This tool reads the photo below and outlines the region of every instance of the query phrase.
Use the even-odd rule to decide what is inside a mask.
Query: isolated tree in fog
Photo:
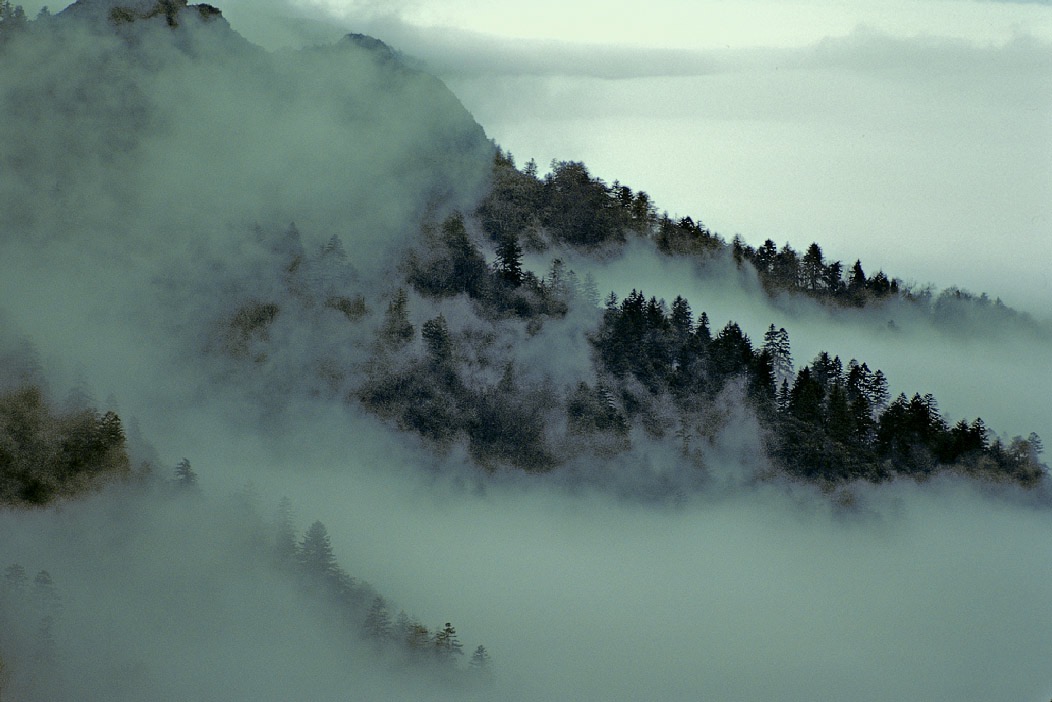
[[[462,645],[457,636],[456,631],[450,622],[446,622],[443,628],[435,634],[434,641],[434,647],[436,656],[441,660],[451,662],[456,655],[463,655]]]
[[[821,247],[816,243],[812,243],[808,248],[801,262],[801,279],[805,288],[810,291],[814,292],[820,289],[824,281],[826,269],[824,261],[824,256]]]
[[[192,468],[189,460],[184,457],[177,465],[174,470],[175,476],[175,482],[178,487],[182,489],[193,489],[197,487],[197,474]]]
[[[326,528],[321,521],[315,521],[308,529],[300,543],[297,553],[297,560],[303,570],[309,574],[325,577],[331,577],[338,576],[341,572],[335,557]]]
[[[469,664],[473,670],[480,672],[488,671],[491,663],[491,659],[487,651],[483,645],[479,645],[472,654]]]

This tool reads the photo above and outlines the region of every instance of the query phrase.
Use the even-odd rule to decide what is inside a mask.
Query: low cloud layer
[[[341,401],[295,386],[323,350],[354,359],[376,315],[359,328],[304,303],[297,308],[274,249],[295,220],[306,262],[316,265],[321,247],[336,233],[370,305],[386,299],[397,252],[413,238],[428,207],[468,206],[486,181],[491,154],[466,112],[432,80],[411,74],[400,84],[366,54],[325,49],[306,54],[263,54],[246,45],[233,74],[223,62],[193,61],[163,43],[157,69],[123,64],[117,40],[75,34],[66,38],[96,62],[44,62],[49,46],[26,50],[0,84],[39,101],[15,105],[0,156],[23,171],[0,170],[0,294],[5,348],[29,339],[56,394],[79,384],[118,409],[161,476],[184,455],[200,474],[202,498],[188,501],[132,485],[36,512],[0,511],[0,565],[50,572],[63,604],[55,623],[55,676],[49,681],[13,676],[11,685],[26,699],[173,699],[646,699],[1047,699],[1052,693],[1046,665],[1052,656],[1042,611],[1051,593],[1048,494],[944,479],[917,485],[849,486],[827,494],[798,483],[751,485],[742,464],[713,465],[735,489],[656,502],[612,496],[595,476],[681,470],[675,449],[650,441],[622,459],[573,466],[591,481],[477,470],[458,447],[442,453]],[[593,272],[602,292],[636,287],[667,300],[681,293],[718,325],[735,318],[755,341],[771,322],[789,329],[798,365],[823,349],[885,369],[895,391],[934,391],[948,417],[982,415],[996,430],[1052,436],[1052,421],[1039,379],[1050,361],[1048,345],[1027,337],[991,339],[975,328],[947,336],[912,318],[888,319],[764,301],[746,277],[718,276],[658,257],[642,244],[603,264],[567,258],[578,273]],[[494,658],[493,687],[463,689],[381,662],[271,567],[255,559],[234,492],[254,484],[260,519],[270,520],[280,496],[291,498],[300,531],[316,518],[326,523],[342,567],[430,625],[453,621],[465,643],[484,643]],[[271,350],[291,371],[279,386],[249,362],[235,368],[207,352],[217,324],[245,301],[278,292],[296,315],[275,326]],[[569,383],[587,355],[583,312],[527,340],[512,324],[498,331],[530,375]],[[441,309],[457,324],[471,323],[469,304],[459,297],[433,309],[413,298],[415,323]],[[49,86],[69,90],[68,113],[45,109]],[[729,440],[757,443],[745,419],[732,425]],[[481,96],[485,82],[459,84]],[[587,108],[566,123],[596,116]]]

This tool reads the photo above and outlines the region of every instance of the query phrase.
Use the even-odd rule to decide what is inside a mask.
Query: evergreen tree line
[[[980,420],[948,427],[931,396],[889,400],[885,375],[853,360],[847,365],[825,353],[797,372],[793,368],[787,331],[772,326],[757,346],[734,321],[715,331],[704,311],[696,321],[688,301],[678,296],[671,305],[633,290],[623,301],[611,292],[592,337],[596,378],[560,388],[549,382],[529,383],[486,334],[457,334],[441,313],[416,326],[410,318],[410,291],[398,288],[377,325],[363,382],[350,388],[346,397],[443,447],[464,440],[473,459],[485,467],[508,465],[531,471],[548,471],[585,452],[612,455],[631,447],[630,429],[638,425],[653,437],[681,436],[713,441],[723,425],[711,415],[717,399],[727,386],[737,382],[761,422],[767,455],[787,473],[813,480],[886,480],[896,475],[925,476],[949,466],[979,474],[1032,485],[1042,474],[1036,437],[1006,442],[990,434]],[[439,225],[426,225],[421,243],[405,261],[406,281],[416,295],[436,300],[465,295],[482,320],[519,320],[528,334],[577,307],[595,313],[598,296],[593,279],[580,278],[557,258],[543,277],[526,269],[518,240],[508,236],[498,243],[491,264],[468,230],[472,222],[456,212]],[[304,255],[293,227],[276,249],[287,287],[306,309],[325,307],[324,300],[348,296],[345,257],[322,253],[318,261]],[[226,346],[229,353],[258,361],[267,357],[268,330],[281,309],[275,302],[256,301],[241,309],[229,324],[240,343]],[[819,286],[821,255],[806,257],[812,264],[812,282]],[[328,277],[304,275],[331,258]],[[335,376],[348,375],[323,359],[318,363]],[[325,248],[340,250],[338,238]]]
[[[507,365],[499,383],[489,387],[465,382],[458,368],[459,345],[472,342],[453,339],[442,315],[422,325],[423,356],[394,372],[388,364],[379,363],[360,397],[366,406],[435,441],[446,442],[466,436],[473,456],[482,462],[497,461],[532,470],[548,470],[573,455],[572,440],[553,446],[550,428],[553,415],[564,414],[568,434],[593,438],[593,446],[609,452],[627,448],[629,428],[638,420],[652,435],[663,436],[702,414],[730,380],[743,380],[746,395],[763,423],[768,454],[788,473],[814,480],[886,480],[896,475],[924,476],[948,466],[1032,485],[1042,474],[1039,438],[1015,438],[1007,445],[988,431],[981,419],[948,427],[932,396],[899,397],[889,404],[886,376],[853,359],[848,365],[824,352],[794,375],[788,333],[772,326],[757,347],[733,320],[714,333],[704,311],[696,321],[688,302],[679,296],[670,305],[634,290],[623,300],[608,296],[600,327],[592,334],[599,384],[594,387],[583,381],[564,392],[552,387],[522,388],[512,365]],[[522,268],[522,251],[513,238],[504,238],[490,267],[468,235],[462,217],[455,215],[441,228],[458,242],[455,246],[430,242],[431,268],[449,271],[448,286],[423,285],[411,274],[417,293],[434,297],[466,293],[484,311],[494,311],[494,290],[532,289],[537,299],[563,302],[534,307],[528,323],[537,328],[546,317],[559,316],[576,300],[595,301],[577,282],[565,285],[566,274],[558,260],[544,279]],[[406,346],[417,333],[408,317],[406,292],[400,291],[389,306],[381,331],[382,346]],[[816,245],[806,259],[815,291],[821,287],[824,261]],[[656,409],[665,395],[673,397],[681,417],[663,417]],[[458,264],[447,259],[473,260],[477,275],[457,278]],[[854,278],[856,289],[873,289],[857,264]],[[877,276],[879,294],[895,292]],[[474,280],[476,285],[455,286],[455,280]],[[417,258],[409,270],[419,272]]]
[[[284,497],[279,503],[270,549],[271,554],[279,568],[295,577],[305,592],[323,599],[336,612],[338,625],[347,629],[355,638],[368,640],[377,654],[416,667],[424,665],[455,675],[458,670],[457,661],[464,657],[463,646],[452,623],[431,629],[401,609],[393,621],[388,601],[369,585],[349,575],[338,563],[327,529],[321,521],[314,521],[298,539],[294,527],[291,501]],[[491,659],[484,646],[478,645],[467,662],[471,671],[478,674],[488,673]]]
[[[676,297],[669,312],[664,302],[634,291],[618,304],[611,296],[593,343],[603,371],[618,380],[616,387],[626,388],[629,376],[643,386],[652,400],[668,394],[682,413],[697,412],[700,402],[720,392],[732,380],[742,381],[749,401],[764,426],[769,453],[786,472],[812,480],[829,481],[860,479],[883,481],[898,475],[925,477],[941,469],[953,468],[980,475],[1033,486],[1048,470],[1040,463],[1041,441],[1037,434],[1012,439],[1008,444],[991,434],[980,418],[948,425],[931,394],[900,395],[889,403],[887,377],[853,358],[845,367],[839,357],[823,352],[794,374],[788,331],[769,326],[761,345],[754,345],[736,322],[729,322],[714,336],[705,312],[695,322],[687,299]],[[638,391],[635,399],[620,402],[627,414],[614,421],[607,419],[612,404],[594,403],[603,413],[590,424],[625,428],[633,418],[633,409],[642,407]]]
[[[844,262],[827,260],[819,244],[812,242],[802,254],[787,243],[780,247],[770,238],[757,248],[748,244],[738,234],[729,242],[689,215],[674,220],[666,213],[659,214],[649,195],[616,181],[610,185],[591,175],[584,163],[571,161],[552,161],[549,174],[539,177],[536,163],[531,161],[520,171],[511,154],[498,149],[495,156],[493,186],[475,213],[488,237],[506,247],[521,244],[533,250],[544,250],[550,241],[592,251],[621,247],[629,235],[652,240],[663,254],[708,259],[727,255],[740,267],[752,267],[768,294],[790,292],[841,306],[859,307],[897,298],[929,313],[935,321],[950,329],[966,320],[985,324],[1008,321],[1032,322],[1029,316],[1006,307],[1000,299],[992,301],[984,294],[977,296],[954,286],[938,293],[929,287],[910,286],[882,271],[867,276],[859,259],[849,267]]]

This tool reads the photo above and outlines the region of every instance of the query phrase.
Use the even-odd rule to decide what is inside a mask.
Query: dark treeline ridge
[[[900,395],[888,403],[888,385],[883,373],[853,359],[845,367],[840,358],[823,352],[794,375],[788,332],[770,325],[761,344],[755,345],[733,320],[713,336],[705,312],[695,323],[688,301],[677,296],[669,312],[663,302],[634,291],[619,304],[610,299],[601,326],[593,339],[601,366],[625,393],[627,378],[646,389],[636,397],[671,397],[678,413],[689,416],[732,383],[738,384],[763,425],[767,450],[778,465],[792,475],[819,481],[865,480],[879,482],[901,475],[924,478],[945,467],[975,475],[1033,485],[1047,472],[1037,458],[1043,447],[1036,433],[1025,439],[1016,436],[1007,447],[1000,438],[991,439],[982,419],[946,424],[932,395]],[[608,408],[594,402],[588,407],[604,409],[597,417],[589,417],[584,426],[597,427],[610,421]]]
[[[223,520],[232,521],[220,541],[233,558],[247,559],[250,571],[281,573],[322,616],[326,625],[345,637],[350,646],[365,644],[379,661],[395,671],[425,670],[450,684],[474,685],[488,682],[492,660],[485,646],[479,645],[467,654],[452,622],[430,628],[402,610],[393,616],[390,603],[368,583],[349,574],[337,561],[325,524],[316,520],[301,534],[297,534],[291,501],[283,497],[272,520],[261,516],[255,489],[250,485],[232,496],[220,514]],[[0,700],[8,683],[27,694],[36,689],[53,689],[62,682],[54,680],[42,685],[63,670],[62,656],[74,653],[66,648],[63,624],[63,597],[48,570],[41,570],[30,583],[26,570],[19,562],[6,566],[0,580]],[[155,471],[145,471],[131,486],[145,497],[196,502],[204,499],[195,470],[185,457],[175,466],[171,480],[160,478]]]
[[[392,612],[393,606],[369,584],[348,574],[340,565],[332,548],[327,529],[321,521],[314,521],[298,539],[294,526],[291,500],[281,498],[270,536],[263,539],[268,557],[273,559],[278,567],[295,578],[305,592],[328,603],[327,612],[337,612],[337,623],[358,639],[368,640],[377,655],[398,665],[427,668],[445,674],[451,680],[464,674],[464,669],[457,666],[457,661],[465,657],[465,650],[451,622],[430,628],[401,609],[395,617]],[[490,656],[484,645],[478,645],[468,657],[467,664],[472,675],[487,674],[491,662]]]
[[[888,378],[862,361],[823,353],[798,371],[794,369],[787,330],[770,326],[761,343],[754,343],[733,320],[714,331],[704,311],[696,319],[688,301],[678,296],[671,305],[634,290],[621,301],[611,292],[601,312],[594,280],[578,277],[557,258],[543,277],[523,267],[523,250],[514,236],[501,240],[490,264],[469,229],[479,230],[479,218],[454,213],[440,223],[425,225],[419,245],[404,262],[404,280],[371,328],[375,330],[361,383],[352,371],[321,358],[324,379],[351,400],[442,447],[464,441],[473,460],[485,467],[508,465],[530,471],[548,471],[584,456],[612,457],[633,447],[637,429],[649,438],[677,443],[685,472],[706,467],[708,451],[724,432],[752,431],[774,472],[824,484],[856,480],[879,482],[902,476],[924,479],[943,469],[1031,486],[1043,478],[1040,437],[1001,439],[979,419],[950,422],[941,416],[936,399],[928,393],[888,398]],[[249,301],[226,323],[226,352],[260,366],[267,364],[271,325],[306,314],[302,310],[341,310],[333,300],[357,300],[354,314],[340,314],[341,323],[357,329],[372,315],[369,305],[348,289],[334,294],[333,282],[351,279],[340,270],[350,266],[337,239],[332,239],[314,256],[304,250],[295,226],[273,236],[256,231],[257,242],[274,253],[289,294],[284,305],[264,300]],[[587,375],[563,387],[522,367],[496,344],[498,325],[520,325],[528,337],[576,310],[589,326],[593,367]],[[416,325],[409,314],[413,291],[425,310],[457,298],[470,300],[476,321],[494,332],[457,331],[442,312]],[[759,423],[754,431],[732,425],[726,408],[744,406]]]
[[[926,313],[939,325],[951,330],[965,320],[1033,325],[1030,316],[1007,307],[1000,299],[991,300],[985,293],[977,295],[954,286],[938,292],[930,286],[911,285],[881,271],[867,276],[859,259],[848,267],[844,262],[827,260],[819,243],[811,243],[802,254],[787,243],[779,247],[771,238],[754,248],[737,235],[729,242],[696,219],[686,216],[673,220],[666,211],[660,214],[649,195],[616,181],[609,185],[591,174],[584,163],[572,161],[552,161],[548,175],[540,176],[533,160],[518,170],[511,154],[498,150],[495,158],[493,187],[477,211],[482,228],[494,241],[517,240],[528,249],[543,250],[551,242],[587,251],[619,249],[631,236],[652,241],[660,252],[670,256],[688,256],[704,261],[730,256],[738,267],[750,266],[769,295],[787,294],[800,295],[840,307],[863,307],[899,299]]]
[[[395,371],[383,363],[360,395],[366,406],[436,441],[466,435],[472,455],[482,461],[506,462],[531,470],[547,470],[566,460],[582,444],[604,453],[629,447],[629,429],[637,422],[650,436],[711,439],[723,428],[712,417],[714,401],[731,383],[743,387],[745,399],[761,422],[764,446],[775,465],[790,474],[814,481],[887,480],[899,475],[926,477],[944,467],[1033,486],[1043,475],[1040,437],[992,438],[981,418],[948,425],[931,394],[888,398],[885,375],[852,358],[848,365],[824,352],[794,375],[787,331],[770,326],[762,345],[755,345],[733,320],[714,334],[704,313],[695,321],[688,301],[678,297],[671,306],[634,290],[620,304],[611,292],[599,327],[592,334],[597,384],[583,379],[574,388],[522,387],[512,364],[505,366],[499,384],[479,387],[464,382],[453,361],[471,354],[458,352],[442,315],[423,324],[424,356]],[[801,259],[787,245],[777,252],[770,241],[756,251],[737,241],[729,245],[697,223],[657,217],[647,194],[616,184],[609,188],[578,163],[553,163],[551,173],[541,180],[531,162],[522,172],[498,148],[493,188],[471,222],[496,241],[496,259],[489,268],[480,249],[470,240],[463,216],[455,214],[438,227],[426,227],[422,250],[409,259],[407,280],[420,295],[436,298],[467,294],[487,318],[521,317],[536,328],[547,317],[564,315],[575,300],[597,303],[594,281],[579,280],[557,260],[542,278],[522,267],[523,248],[544,249],[549,241],[590,249],[621,245],[629,232],[653,238],[664,253],[714,256],[731,248],[736,262],[750,261],[771,289],[790,289],[856,306],[895,295],[920,300],[881,272],[868,279],[857,262],[849,281],[842,281],[840,263],[826,264],[816,243]],[[414,336],[406,311],[407,298],[401,290],[388,309],[381,333],[384,347],[406,345]],[[566,426],[564,441],[552,441],[552,418]]]

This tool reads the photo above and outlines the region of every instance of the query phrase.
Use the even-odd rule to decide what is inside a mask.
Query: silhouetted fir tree
[[[879,298],[888,296],[892,291],[892,283],[886,274],[881,270],[867,282],[867,289],[875,296]]]
[[[686,299],[681,296],[677,296],[673,302],[669,321],[674,331],[677,343],[682,346],[693,332],[693,318],[692,311],[689,304]]]
[[[856,436],[854,416],[852,412],[846,391],[840,382],[835,382],[830,387],[826,403],[825,420],[825,427],[831,438],[842,443],[851,443]]]
[[[847,287],[847,291],[852,303],[859,307],[864,306],[866,301],[867,279],[862,266],[860,260],[856,260],[850,273]]]
[[[779,287],[792,290],[797,288],[800,283],[800,261],[797,253],[787,242],[779,251],[775,259],[773,270],[773,277],[775,282]]]
[[[889,393],[887,379],[882,371],[879,369],[873,373],[871,380],[867,386],[867,398],[871,406],[875,412],[880,412],[888,405]]]
[[[436,658],[441,661],[447,663],[451,663],[455,660],[455,656],[463,655],[463,647],[457,636],[456,631],[450,622],[446,622],[443,628],[436,632],[433,641],[433,645]]]
[[[816,292],[822,289],[826,273],[826,268],[824,260],[824,255],[820,246],[816,243],[811,243],[801,261],[800,276],[803,287],[810,292]]]
[[[831,297],[836,297],[842,294],[845,290],[843,279],[843,264],[839,261],[835,261],[830,263],[826,264],[822,277],[822,283],[825,289],[826,294]]]
[[[775,324],[771,324],[764,336],[763,348],[770,354],[776,384],[780,385],[793,377],[793,365],[788,332],[783,328],[775,329]]]
[[[812,362],[811,367],[811,376],[826,390],[834,383],[840,381],[842,370],[842,364],[839,357],[830,357],[827,352],[821,351]]]
[[[707,350],[712,339],[709,318],[706,312],[702,311],[695,329],[695,335],[700,342],[703,349]]]
[[[496,250],[497,259],[495,267],[500,279],[513,287],[519,287],[522,283],[523,278],[522,263],[522,257],[523,253],[515,234],[506,234],[501,240]]]
[[[770,239],[766,239],[763,245],[756,249],[753,261],[754,266],[757,270],[761,277],[765,279],[774,273],[778,253],[776,243]]]
[[[339,566],[333,551],[327,529],[321,521],[315,521],[308,529],[300,542],[296,555],[297,563],[301,571],[308,576],[329,584],[339,589],[346,585],[347,576]]]
[[[0,44],[10,40],[19,34],[25,32],[29,25],[28,19],[22,6],[20,5],[14,5],[8,0],[3,0],[0,3]]]
[[[825,394],[822,384],[815,379],[810,368],[805,367],[799,371],[789,394],[788,410],[792,416],[809,425],[820,426],[823,418],[822,410]]]
[[[193,469],[188,459],[184,457],[176,466],[174,470],[174,483],[178,489],[186,491],[194,491],[198,490],[198,480],[196,472]]]
[[[708,346],[709,367],[714,379],[718,382],[722,382],[735,375],[745,373],[749,370],[753,360],[753,348],[748,337],[735,322],[728,322]]]

